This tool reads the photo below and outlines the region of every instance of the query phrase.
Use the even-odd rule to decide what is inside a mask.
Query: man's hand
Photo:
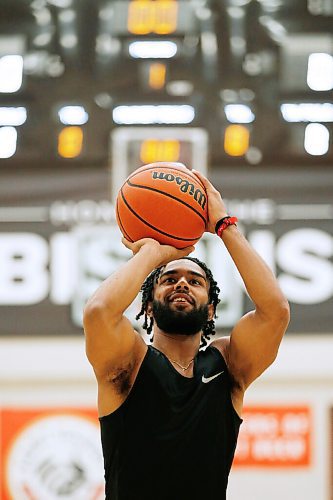
[[[158,241],[151,238],[144,238],[134,242],[131,242],[124,238],[122,238],[122,242],[127,248],[133,252],[133,255],[135,255],[142,249],[148,247],[154,250],[154,255],[158,256],[159,263],[158,266],[167,264],[170,261],[179,259],[188,255],[195,250],[194,246],[190,246],[183,249],[178,249],[172,246],[168,245],[161,245]]]
[[[215,233],[215,226],[217,221],[228,215],[223,201],[220,193],[203,174],[195,170],[191,170],[200,180],[205,187],[208,199],[208,221],[206,229],[207,232]]]

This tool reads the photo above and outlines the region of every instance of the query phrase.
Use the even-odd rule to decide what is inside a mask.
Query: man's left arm
[[[274,360],[277,354],[280,343],[288,325],[290,316],[288,303],[282,292],[276,279],[270,269],[245,238],[235,225],[230,225],[222,233],[221,237],[242,278],[248,293],[256,309],[244,315],[237,323],[231,332],[230,339],[224,338],[216,340],[211,344],[219,348],[226,360],[231,375],[239,391],[234,390],[241,395],[244,391]],[[226,208],[222,199],[221,195],[205,176],[198,172],[194,171],[204,185],[208,196],[208,221],[206,231],[215,234],[215,226],[218,221],[227,215]]]
[[[244,390],[273,362],[276,357],[280,343],[287,328],[290,316],[288,303],[281,290],[278,283],[271,270],[243,236],[236,226],[230,226],[222,232],[222,239],[236,266],[242,278],[249,296],[255,305],[255,309],[244,315],[236,324],[231,333],[229,342],[224,351],[229,370],[237,384]]]

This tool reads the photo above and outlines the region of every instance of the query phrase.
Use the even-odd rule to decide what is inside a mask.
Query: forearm
[[[89,300],[86,307],[96,307],[106,309],[111,314],[115,316],[122,315],[123,313],[135,299],[139,292],[143,282],[153,269],[159,265],[158,255],[154,249],[147,246],[141,248],[139,252],[135,255],[104,281]]]
[[[287,307],[286,300],[273,273],[263,260],[252,247],[236,226],[229,226],[222,234],[222,239],[242,278],[247,291],[257,310],[265,314],[275,314],[278,309],[282,309]]]

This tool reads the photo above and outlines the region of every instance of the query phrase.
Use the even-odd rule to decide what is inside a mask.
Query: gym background
[[[0,490],[1,500],[97,500],[103,498],[103,470],[96,406],[96,382],[85,356],[82,317],[83,305],[99,283],[131,255],[121,244],[113,207],[117,190],[128,174],[143,164],[157,160],[179,161],[206,174],[221,192],[231,213],[238,216],[245,235],[275,272],[291,306],[292,319],[275,364],[247,391],[243,423],[229,485],[228,500],[333,500],[333,169],[333,0],[0,0]],[[198,243],[195,255],[207,261],[223,291],[217,323],[218,335],[227,335],[235,321],[251,306],[232,264],[217,238],[208,234]],[[127,312],[137,328],[134,318],[140,299]]]

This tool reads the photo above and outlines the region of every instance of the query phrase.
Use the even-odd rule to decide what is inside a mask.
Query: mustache
[[[152,306],[153,317],[157,325],[163,332],[176,335],[193,335],[198,333],[203,330],[208,321],[208,303],[199,307],[194,307],[189,311],[175,311],[170,308],[169,302],[164,303],[154,300]]]

